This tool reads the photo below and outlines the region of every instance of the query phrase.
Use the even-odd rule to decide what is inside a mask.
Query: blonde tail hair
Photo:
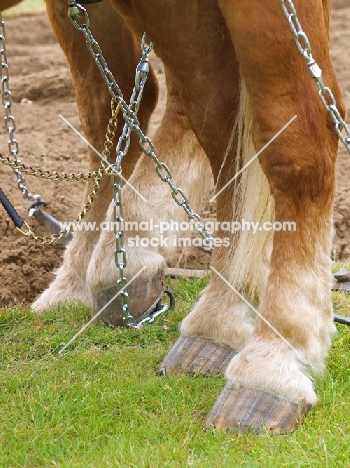
[[[269,267],[269,262],[272,249],[272,232],[263,229],[263,223],[274,220],[274,200],[270,191],[267,179],[261,168],[257,157],[247,168],[243,170],[236,183],[233,199],[234,207],[233,211],[235,220],[240,221],[259,222],[259,227],[255,234],[251,231],[241,231],[233,238],[232,255],[229,260],[230,264],[227,269],[230,275],[228,279],[233,286],[244,295],[247,300],[258,303],[261,292],[266,283]],[[236,173],[248,163],[256,154],[252,138],[252,117],[248,94],[243,80],[240,89],[240,101],[234,128],[235,138],[237,142]]]

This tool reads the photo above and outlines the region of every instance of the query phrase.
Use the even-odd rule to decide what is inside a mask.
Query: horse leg
[[[110,104],[111,97],[97,67],[87,49],[83,34],[75,29],[67,17],[67,0],[47,0],[46,5],[49,18],[56,36],[68,60],[76,90],[78,108],[84,134],[94,148],[99,152],[103,152],[107,123],[111,116]],[[92,23],[91,30],[99,43],[112,73],[126,96],[130,96],[134,82],[135,70],[140,54],[131,35],[122,20],[107,1],[86,6]],[[62,266],[57,271],[55,280],[38,298],[32,306],[34,310],[41,311],[48,307],[62,302],[75,301],[89,302],[90,298],[89,291],[86,285],[86,270],[95,244],[99,236],[98,227],[96,230],[76,231],[70,244],[66,249]],[[103,177],[100,190],[85,220],[87,222],[95,222],[97,227],[104,220],[106,211],[112,197],[112,191],[109,177]],[[157,87],[154,75],[151,71],[145,90],[145,96],[138,113],[143,128],[147,127],[148,120],[155,106],[157,95]],[[123,163],[123,176],[129,177],[139,156],[140,151],[137,140],[132,137],[128,157]],[[89,170],[93,171],[98,169],[102,159],[89,147]],[[93,183],[88,181],[85,192],[85,199],[91,191]],[[124,119],[119,118],[117,134],[120,134]],[[114,161],[115,145],[111,150],[110,161]]]
[[[159,369],[161,374],[165,375],[182,371],[212,375],[224,372],[232,357],[245,346],[253,331],[255,315],[241,297],[243,293],[258,309],[260,295],[267,279],[269,258],[271,247],[271,236],[266,232],[234,232],[232,220],[240,227],[242,219],[255,219],[261,222],[271,219],[273,205],[266,178],[262,172],[257,161],[246,169],[245,173],[239,178],[239,182],[232,180],[241,167],[251,160],[255,152],[251,139],[244,134],[238,143],[236,132],[245,127],[245,134],[250,127],[250,115],[245,88],[242,83],[239,105],[231,141],[220,169],[216,174],[217,200],[217,217],[219,228],[215,235],[215,243],[220,242],[215,248],[212,256],[210,281],[194,308],[181,324],[181,335],[161,364]],[[254,189],[259,192],[258,203],[254,200],[244,206],[247,197]],[[242,262],[249,264],[254,263],[254,269],[247,268]],[[236,166],[235,157],[240,165]],[[215,273],[220,272],[221,277]]]
[[[197,2],[177,1],[175,15],[173,2],[155,1],[154,8],[150,9],[146,2],[114,0],[113,4],[119,10],[135,33],[139,35],[146,30],[150,39],[155,42],[155,49],[174,79],[184,111],[197,137],[209,158],[218,191],[226,185],[239,169],[235,164],[242,159],[246,164],[253,155],[248,141],[238,146],[238,131],[242,126],[249,129],[249,122],[245,121],[247,99],[242,99],[241,109],[237,110],[240,93],[240,79],[234,49],[218,5],[210,0]],[[223,371],[233,353],[243,347],[253,331],[253,316],[243,300],[234,294],[219,278],[212,274],[209,284],[199,302],[182,324],[180,337],[160,366],[161,373],[184,371],[213,374]],[[214,235],[229,243],[216,248],[213,255],[213,266],[230,281],[231,266],[236,260],[234,251],[246,256],[246,249],[240,248],[247,244],[245,236],[240,236],[239,249],[234,249],[232,243],[237,244],[236,236],[222,230]],[[264,242],[256,242],[257,235],[250,238],[250,258],[257,264],[255,278],[242,268],[239,279],[235,278],[235,285],[239,291],[249,290],[256,302],[258,297],[258,282],[264,283],[265,274],[261,268],[264,256],[262,246]],[[231,221],[233,214],[240,220],[240,212],[233,205],[233,192],[236,184],[232,183],[217,199],[217,216],[220,223]],[[261,206],[267,207],[268,190],[260,194]],[[249,191],[246,178],[241,198]],[[257,183],[253,188],[259,190],[262,184],[261,175]]]
[[[169,185],[160,180],[155,169],[155,163],[150,157],[142,154],[129,181],[122,189],[122,200],[126,230],[124,236],[124,244],[127,255],[126,277],[131,280],[142,268],[147,267],[135,280],[133,286],[163,273],[165,261],[170,262],[179,254],[176,239],[179,233],[177,226],[188,219],[185,211],[174,202]],[[206,187],[210,187],[211,171],[204,152],[189,125],[188,120],[183,111],[176,88],[166,68],[165,71],[168,91],[165,113],[154,140],[158,159],[169,167],[174,182],[177,186],[186,188],[186,195],[190,198],[192,208],[197,211],[202,203]],[[102,233],[92,255],[88,270],[87,281],[93,295],[114,286],[119,277],[119,273],[114,261],[115,235],[110,229]],[[107,223],[113,222],[113,202],[107,213]],[[151,304],[143,303],[143,311],[147,310]]]
[[[333,123],[318,99],[316,86],[308,73],[307,68],[294,43],[278,1],[268,5],[257,0],[222,0],[220,4],[230,32],[250,98],[253,118],[252,132],[256,150],[261,149],[295,114],[297,119],[260,155],[260,163],[267,177],[275,202],[275,218],[277,222],[292,221],[296,222],[296,232],[282,231],[274,233],[269,277],[266,288],[261,298],[259,313],[252,338],[240,353],[233,358],[226,371],[227,385],[208,416],[206,424],[218,428],[233,428],[240,431],[250,428],[257,433],[265,429],[277,432],[286,432],[296,427],[311,406],[316,404],[317,399],[312,383],[312,375],[323,370],[325,358],[335,329],[332,319],[330,260],[332,221],[331,217],[334,192],[334,166],[337,148],[337,140]],[[313,54],[322,69],[325,82],[333,91],[340,106],[340,111],[345,112],[329,55],[327,23],[329,13],[323,10],[321,0],[306,2],[298,0],[295,3],[299,18],[313,46]]]

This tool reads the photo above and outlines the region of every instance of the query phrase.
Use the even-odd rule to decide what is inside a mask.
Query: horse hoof
[[[196,337],[185,337],[181,336],[174,345],[159,367],[159,374],[165,376],[172,373],[187,372],[195,374],[200,374],[208,376],[223,374],[231,360],[237,353],[229,347],[214,343],[205,339]]]
[[[226,386],[219,396],[213,407],[207,416],[205,423],[205,427],[217,430],[224,429],[228,431],[242,433],[250,430],[256,434],[267,432],[275,434],[282,434],[296,429],[300,424],[303,418],[310,409],[312,405],[304,403],[295,403],[274,395],[265,392],[243,388],[230,388]]]
[[[139,318],[148,310],[160,300],[163,294],[165,289],[163,285],[164,271],[160,270],[157,275],[139,282],[135,281],[130,284],[127,289],[129,300],[130,312],[135,319]],[[114,326],[125,326],[124,315],[122,308],[117,286],[95,292],[92,297],[92,303],[91,318],[95,318],[95,322],[102,322],[110,324]]]

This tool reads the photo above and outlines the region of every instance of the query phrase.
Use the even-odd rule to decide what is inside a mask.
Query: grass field
[[[350,329],[341,325],[337,326],[339,333],[332,346],[325,378],[316,384],[321,403],[308,416],[299,430],[285,436],[217,434],[202,429],[203,420],[224,385],[224,379],[185,375],[162,378],[157,375],[157,366],[178,335],[178,323],[190,309],[206,280],[180,280],[171,282],[179,301],[176,310],[150,327],[138,331],[115,329],[101,325],[92,325],[61,356],[57,353],[89,319],[89,311],[83,307],[63,307],[38,317],[27,310],[18,308],[0,310],[1,360],[0,412],[1,416],[0,439],[0,467],[7,467],[153,467],[324,467],[350,467]],[[338,292],[333,296],[337,313],[346,315],[350,302],[348,296]]]

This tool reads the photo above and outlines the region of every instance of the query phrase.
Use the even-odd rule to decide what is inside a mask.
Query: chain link
[[[137,327],[137,323],[131,312],[128,293],[125,287],[127,280],[124,273],[127,263],[126,251],[124,245],[124,219],[123,214],[122,191],[123,184],[122,175],[122,161],[129,149],[130,145],[131,132],[134,128],[134,121],[130,117],[126,118],[124,114],[124,124],[122,133],[118,140],[116,147],[116,161],[114,169],[117,173],[117,177],[112,177],[113,191],[113,202],[114,232],[116,244],[115,249],[115,263],[119,271],[119,278],[117,282],[117,286],[121,291],[119,297],[123,314],[123,319],[126,326]],[[129,108],[132,112],[136,119],[149,71],[148,56],[154,45],[145,46],[145,37],[143,37],[142,44],[142,56],[139,64],[136,70],[135,85],[130,100]],[[118,106],[122,105],[119,99]]]
[[[113,192],[113,213],[114,221],[113,226],[115,238],[115,254],[114,252],[115,263],[119,271],[119,277],[117,281],[117,287],[120,292],[119,299],[123,315],[124,324],[127,326],[133,326],[136,322],[130,310],[130,306],[128,292],[125,286],[127,282],[127,279],[124,272],[127,265],[126,251],[124,247],[124,232],[125,228],[124,223],[122,197],[122,193],[123,179],[122,181],[121,170],[117,176],[112,176]]]
[[[14,166],[10,164],[17,178],[17,183],[18,187],[22,193],[24,199],[27,199],[33,202],[39,199],[39,195],[33,195],[29,190],[20,169],[21,165],[21,161],[18,159],[19,149],[18,141],[15,137],[15,132],[16,128],[15,119],[12,113],[12,95],[9,86],[9,69],[6,50],[5,27],[4,23],[2,20],[2,15],[0,11],[0,50],[1,72],[2,94],[2,101],[5,112],[4,122],[5,120],[5,128],[9,136],[8,147],[10,157],[6,158],[10,161],[13,160]]]
[[[324,84],[322,77],[322,70],[312,56],[312,49],[308,38],[306,34],[303,30],[298,18],[296,10],[292,0],[280,0],[281,6],[286,17],[294,37],[295,42],[299,51],[303,57],[309,69],[310,75],[315,81],[319,89],[318,94],[323,106],[330,115],[334,123],[336,132],[340,140],[344,145],[348,153],[350,154],[350,129],[342,117],[337,107],[337,104],[331,89]]]
[[[37,167],[27,166],[18,160],[13,160],[8,156],[3,156],[0,152],[0,162],[6,165],[11,167],[14,171],[18,170],[26,174],[46,180],[57,181],[73,182],[80,181],[88,181],[94,179],[98,174],[98,170],[86,173],[85,174],[81,173],[74,174],[72,173],[68,174],[64,172],[63,173],[59,173],[55,171],[44,170]]]

